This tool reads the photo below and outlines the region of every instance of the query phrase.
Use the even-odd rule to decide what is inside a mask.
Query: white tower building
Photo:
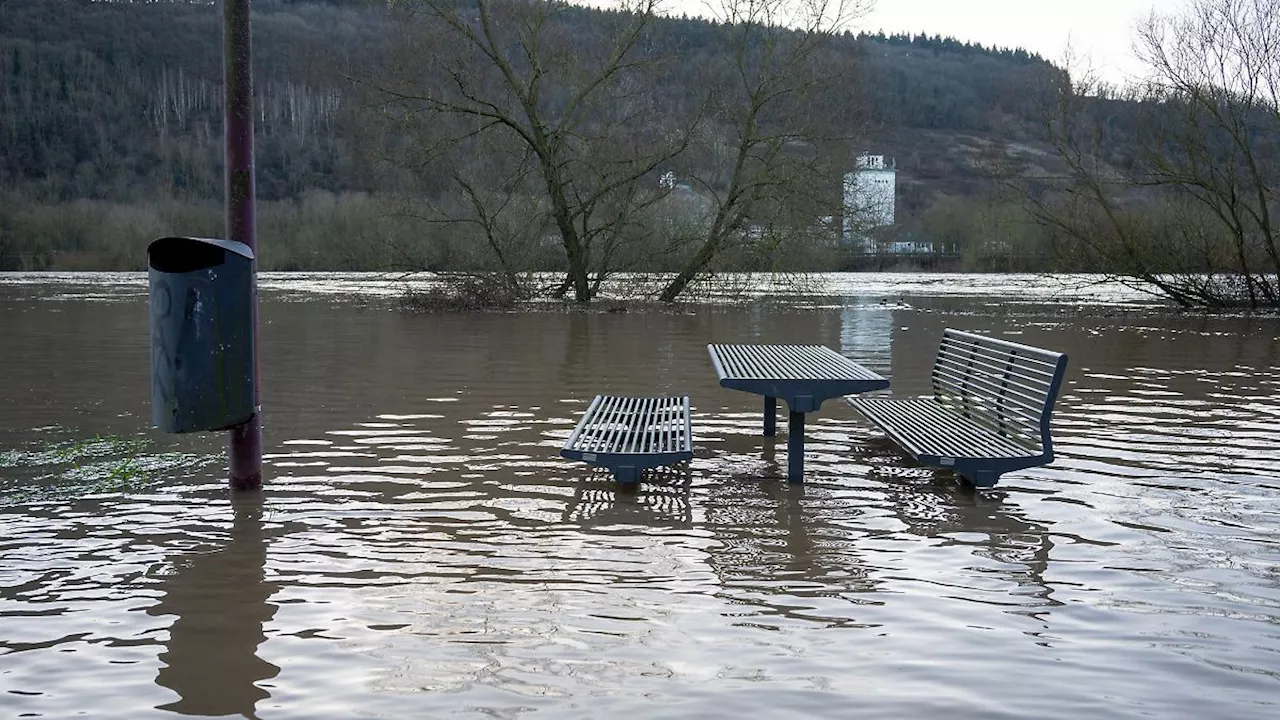
[[[887,164],[884,155],[870,155],[865,153],[857,157],[854,171],[844,175],[843,198],[844,212],[843,223],[844,239],[849,242],[860,241],[865,244],[869,244],[864,231],[877,227],[893,225],[895,217],[896,168],[891,160]]]

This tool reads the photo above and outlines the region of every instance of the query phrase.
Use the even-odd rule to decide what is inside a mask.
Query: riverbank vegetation
[[[987,48],[942,37],[856,34],[865,2],[720,1],[709,18],[665,17],[651,0],[620,0],[604,10],[539,0],[522,3],[427,0],[256,0],[254,8],[260,267],[275,270],[435,270],[502,283],[502,298],[544,293],[588,302],[615,273],[665,273],[652,296],[670,301],[698,286],[700,278],[740,270],[779,272],[854,269],[1101,272],[1130,279],[1184,304],[1264,306],[1280,303],[1272,224],[1277,99],[1267,90],[1280,0],[1197,0],[1183,16],[1151,19],[1139,37],[1153,74],[1148,84],[1119,92],[1018,49]],[[0,269],[142,269],[147,241],[165,234],[222,235],[220,14],[211,2],[32,0],[0,5]],[[882,229],[846,222],[841,182],[861,151],[885,155],[897,164],[896,222]],[[562,283],[529,288],[530,272],[562,271]]]
[[[263,267],[278,269],[544,269],[586,265],[588,294],[603,272],[665,269],[687,284],[689,273],[750,269],[840,269],[857,264],[838,240],[841,176],[861,149],[901,158],[905,234],[935,199],[961,199],[976,191],[937,169],[968,167],[968,146],[923,133],[1001,134],[1009,129],[980,105],[1029,125],[1034,109],[1015,88],[1054,68],[1035,56],[937,38],[852,35],[859,5],[825,6],[801,32],[763,31],[791,8],[788,3],[725,4],[718,20],[662,17],[643,7],[633,35],[645,44],[620,57],[608,83],[583,96],[577,124],[549,125],[565,93],[607,73],[578,59],[598,55],[607,62],[628,14],[538,2],[503,9],[506,26],[540,29],[542,120],[562,159],[577,163],[573,177],[559,178],[560,201],[547,194],[546,176],[523,175],[525,157],[496,132],[441,146],[440,131],[466,126],[413,106],[410,97],[393,106],[386,91],[447,88],[446,79],[470,60],[458,42],[423,44],[445,29],[418,24],[429,3],[260,0],[254,3],[257,159]],[[142,249],[155,233],[220,234],[221,162],[220,17],[211,4],[34,0],[0,6],[0,269],[142,268]],[[485,99],[508,100],[520,86],[484,85]],[[568,259],[573,242],[594,244],[589,261]],[[617,172],[624,150],[631,174]],[[946,263],[965,256],[949,249]]]
[[[1057,87],[1049,137],[1070,168],[1070,184],[1039,194],[1032,208],[1038,220],[1055,231],[1061,253],[1073,255],[1076,264],[1104,271],[1139,286],[1153,289],[1184,307],[1280,307],[1280,222],[1277,218],[1280,181],[1280,0],[1193,0],[1176,14],[1153,14],[1137,30],[1136,49],[1150,71],[1147,79],[1116,96],[1086,76],[1066,79]],[[1125,148],[1122,156],[1108,158],[1108,148]],[[1093,110],[1100,102],[1110,109],[1106,114]]]
[[[0,193],[0,270],[138,270],[146,268],[146,245],[153,239],[170,235],[220,237],[223,231],[224,211],[221,201],[166,198],[123,201],[84,198],[57,202],[33,202],[14,192]],[[367,271],[466,264],[447,238],[428,234],[414,220],[397,216],[388,202],[364,193],[333,193],[317,189],[292,198],[258,202],[258,232],[263,239],[259,254],[261,270],[337,269]]]

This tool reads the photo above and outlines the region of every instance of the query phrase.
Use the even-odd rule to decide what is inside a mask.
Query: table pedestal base
[[[803,482],[804,450],[804,435],[805,413],[789,410],[788,439],[788,481],[798,483]]]

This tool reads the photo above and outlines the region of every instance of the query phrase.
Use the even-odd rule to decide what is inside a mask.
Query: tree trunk
[[[556,224],[561,234],[568,264],[566,282],[571,284],[576,302],[585,304],[591,300],[591,295],[588,274],[589,257],[578,232],[563,194],[564,186],[549,179],[547,185],[552,191],[552,202]]]
[[[686,290],[688,286],[715,256],[717,243],[708,242],[702,246],[693,259],[668,283],[659,296],[660,301],[667,303],[673,302]]]
[[[567,280],[571,281],[574,292],[574,301],[585,304],[589,303],[592,297],[586,265],[587,265],[585,253],[579,242],[575,236],[571,242],[566,236],[565,246],[569,266]]]

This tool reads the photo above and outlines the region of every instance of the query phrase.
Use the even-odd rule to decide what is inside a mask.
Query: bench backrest
[[[935,397],[959,409],[976,422],[988,428],[1039,446],[1043,452],[1051,456],[1050,415],[1062,382],[1067,362],[1067,355],[1034,347],[951,329],[945,329],[932,372],[932,384]]]

